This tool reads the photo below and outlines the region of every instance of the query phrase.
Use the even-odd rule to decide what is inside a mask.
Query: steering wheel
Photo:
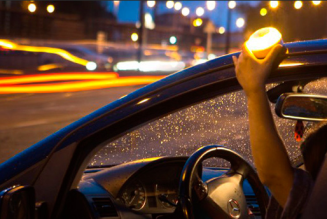
[[[253,190],[257,199],[262,217],[264,217],[266,212],[265,211],[268,204],[268,195],[256,172],[248,162],[243,159],[240,155],[233,151],[224,147],[215,145],[207,146],[201,148],[191,155],[185,164],[181,176],[179,190],[179,203],[185,219],[194,219],[194,211],[193,204],[197,203],[205,210],[209,217],[213,219],[220,218],[249,218],[249,213],[243,189],[243,183],[244,179],[247,179]],[[231,167],[226,173],[219,177],[211,179],[206,182],[202,182],[202,161],[213,157],[225,159],[231,163]]]

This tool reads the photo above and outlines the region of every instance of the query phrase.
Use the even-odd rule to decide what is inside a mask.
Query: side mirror
[[[14,186],[14,187],[4,190],[0,192],[0,219],[34,219],[35,215],[35,191],[33,187],[29,186]]]
[[[275,111],[278,116],[282,118],[307,121],[327,121],[327,96],[307,94],[297,93],[298,94],[291,93],[287,93],[281,95],[278,99],[276,104]]]

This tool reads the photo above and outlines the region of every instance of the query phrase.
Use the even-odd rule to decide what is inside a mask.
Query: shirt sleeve
[[[311,193],[313,185],[313,181],[309,173],[301,169],[294,169],[294,179],[292,187],[286,203],[285,208],[281,207],[273,196],[271,196],[268,206],[267,212],[266,219],[295,219],[300,217],[303,210]]]

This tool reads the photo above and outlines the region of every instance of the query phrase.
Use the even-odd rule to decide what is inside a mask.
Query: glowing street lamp
[[[131,36],[132,41],[135,42],[138,40],[138,34],[137,33],[133,33]]]
[[[260,13],[261,16],[266,16],[268,12],[266,8],[261,8]]]
[[[176,2],[174,6],[174,8],[177,12],[178,11],[182,8],[182,3],[180,2]]]
[[[321,1],[312,1],[313,4],[317,6],[318,5],[320,5]]]
[[[220,34],[224,34],[225,32],[225,28],[223,27],[219,27],[218,32]]]
[[[56,8],[52,5],[48,5],[47,8],[48,13],[53,13],[55,9]]]
[[[166,6],[168,9],[172,9],[174,6],[174,1],[168,1],[166,2]]]
[[[28,6],[28,10],[32,13],[34,13],[35,12],[37,8],[35,4],[34,3],[30,3]]]
[[[294,6],[295,9],[301,9],[303,5],[302,1],[295,1]]]
[[[216,6],[216,2],[214,1],[207,1],[206,4],[208,10],[210,11],[214,10]]]
[[[196,15],[199,17],[203,16],[205,12],[203,8],[202,7],[198,7],[196,10]]]
[[[155,6],[156,2],[154,1],[147,1],[148,8],[149,7],[151,8]]]
[[[244,25],[245,24],[245,20],[242,18],[238,18],[236,21],[236,25],[238,28],[242,28]]]
[[[182,15],[184,16],[188,16],[190,12],[189,8],[185,7],[182,9]]]
[[[279,3],[278,1],[270,1],[269,3],[271,8],[275,9],[276,8],[278,7]]]

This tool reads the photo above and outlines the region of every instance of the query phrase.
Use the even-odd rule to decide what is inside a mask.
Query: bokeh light
[[[176,2],[174,6],[174,9],[178,11],[179,10],[182,8],[182,3],[180,2]]]
[[[236,25],[238,28],[242,28],[244,26],[245,22],[244,18],[238,18],[236,21]]]
[[[131,36],[132,41],[135,42],[138,40],[138,34],[137,33],[133,33]]]
[[[156,2],[154,1],[147,1],[147,6],[151,8],[155,6]]]
[[[171,36],[169,39],[169,42],[172,44],[176,44],[177,42],[177,38],[175,36]]]
[[[198,7],[196,10],[196,15],[200,17],[204,15],[205,12],[203,8],[202,7]]]
[[[56,8],[52,5],[48,5],[47,8],[48,13],[53,13],[55,9]]]
[[[270,1],[269,3],[271,8],[277,8],[279,4],[279,2],[277,1]]]
[[[189,8],[185,7],[182,9],[182,14],[183,16],[187,16],[191,13],[190,12]]]
[[[297,9],[301,9],[303,5],[302,1],[295,1],[294,4],[294,8]]]
[[[208,10],[210,11],[214,10],[216,6],[216,2],[214,1],[207,1],[206,4]]]
[[[203,22],[201,18],[198,18],[193,21],[193,26],[197,27],[201,26]]]
[[[168,9],[172,9],[174,6],[174,1],[168,1],[166,2],[166,6]]]
[[[260,13],[261,16],[266,16],[268,12],[266,8],[261,8]]]
[[[224,34],[226,30],[225,29],[224,27],[219,27],[218,30],[219,35],[220,34]]]
[[[28,6],[28,10],[32,13],[34,13],[35,12],[37,8],[35,4],[34,3],[30,3]]]
[[[315,5],[320,5],[321,1],[313,1],[311,2]]]
[[[229,1],[228,6],[230,9],[234,9],[236,6],[236,1]]]

